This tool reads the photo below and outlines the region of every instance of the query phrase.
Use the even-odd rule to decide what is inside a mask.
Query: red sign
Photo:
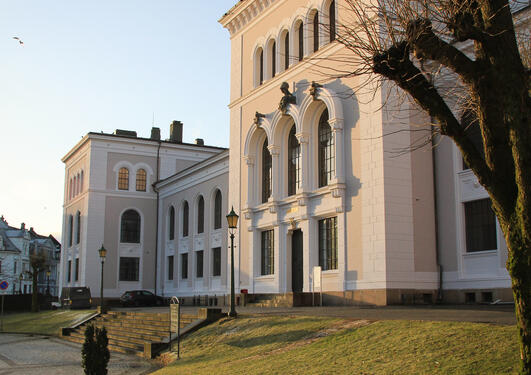
[[[0,283],[0,290],[6,290],[8,288],[9,284],[7,281],[3,281],[1,282]]]

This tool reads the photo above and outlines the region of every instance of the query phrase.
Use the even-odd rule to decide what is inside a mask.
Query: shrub
[[[82,350],[82,366],[86,375],[107,375],[107,366],[110,358],[110,354],[108,348],[108,342],[107,333],[104,326],[102,329],[96,328],[92,325],[88,325],[85,331],[85,341]]]

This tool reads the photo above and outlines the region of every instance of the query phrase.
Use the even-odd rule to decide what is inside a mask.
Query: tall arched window
[[[290,57],[290,45],[289,40],[290,36],[289,32],[286,32],[286,34],[284,38],[284,68],[286,71],[289,67]]]
[[[318,12],[316,12],[313,17],[312,25],[313,27],[313,52],[314,52],[318,51],[319,47],[319,19]]]
[[[119,171],[118,178],[118,189],[121,190],[129,190],[129,171],[126,167],[122,167]]]
[[[175,232],[175,210],[173,206],[170,207],[169,216],[169,240],[174,240]]]
[[[76,239],[75,243],[78,244],[80,243],[81,229],[81,216],[79,210],[76,215]]]
[[[294,195],[300,186],[301,180],[301,150],[299,141],[295,135],[296,129],[295,125],[293,125],[289,134],[288,141],[288,195]]]
[[[335,4],[335,0],[332,0],[329,9],[329,19],[330,23],[329,26],[329,32],[330,42],[334,41],[336,37],[336,25]]]
[[[274,77],[276,74],[276,42],[274,41],[272,42],[271,51],[271,77]]]
[[[77,185],[77,176],[74,176],[73,181],[74,181],[73,190],[73,199],[76,195]]]
[[[80,178],[80,192],[82,192],[84,188],[84,173],[85,172],[81,171]]]
[[[319,187],[326,186],[333,177],[335,170],[335,151],[333,134],[330,126],[328,123],[329,115],[327,108],[322,114],[319,121],[318,132],[318,160],[319,182]]]
[[[120,242],[125,243],[140,243],[141,221],[140,215],[136,210],[131,209],[126,211],[122,214],[121,221]]]
[[[68,241],[69,247],[71,247],[73,243],[73,216],[71,215],[69,215],[68,222]]]
[[[271,195],[272,187],[272,158],[270,152],[268,148],[268,143],[267,138],[264,142],[262,150],[262,203],[266,203]]]
[[[146,172],[144,169],[140,169],[137,171],[136,178],[136,191],[146,191]]]
[[[189,208],[188,203],[186,200],[183,205],[183,209],[182,228],[182,235],[183,237],[187,237],[188,236],[189,222]]]
[[[214,229],[219,229],[221,228],[222,218],[222,196],[220,190],[217,190],[215,195],[214,210]]]
[[[79,194],[80,188],[79,190],[80,184],[80,174],[78,173],[76,177],[76,183],[75,194],[76,196]]]
[[[303,60],[304,54],[304,31],[303,24],[302,21],[299,25],[298,30],[298,60],[301,61]]]
[[[71,177],[70,179],[68,193],[69,199],[72,199],[73,195],[73,180]]]
[[[197,233],[199,234],[204,232],[204,200],[202,196],[200,196],[198,200],[198,204],[197,206],[198,210],[197,215]]]
[[[258,52],[258,82],[261,86],[264,80],[264,65],[263,54],[263,50],[261,47]]]

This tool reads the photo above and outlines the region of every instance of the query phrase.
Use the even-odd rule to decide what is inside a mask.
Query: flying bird
[[[19,38],[19,37],[15,36],[12,38],[18,41],[20,45],[24,45],[23,41]]]

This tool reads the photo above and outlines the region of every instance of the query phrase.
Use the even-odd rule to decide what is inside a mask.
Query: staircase
[[[246,296],[246,306],[260,308],[278,308],[300,306],[312,306],[312,293],[306,293],[298,292],[294,293],[290,292],[291,293],[279,294],[250,294]]]
[[[63,329],[63,333],[62,338],[69,341],[83,344],[84,340],[84,334],[87,324],[94,324],[97,328],[106,327],[109,342],[109,350],[111,351],[151,358],[158,352],[168,346],[170,334],[169,329],[169,313],[124,312],[109,311],[108,313],[99,316],[72,329]],[[197,320],[199,316],[188,314],[181,314],[180,325],[181,329],[189,325]]]

